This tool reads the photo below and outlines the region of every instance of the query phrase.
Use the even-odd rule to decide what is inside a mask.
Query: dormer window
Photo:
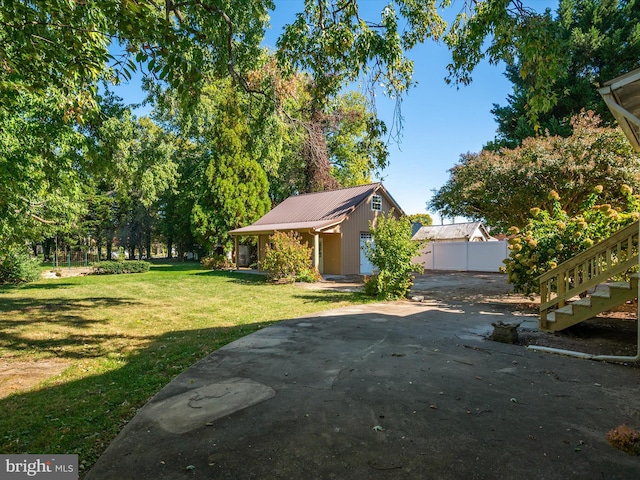
[[[379,195],[373,195],[371,199],[371,207],[373,211],[382,211],[382,197]]]

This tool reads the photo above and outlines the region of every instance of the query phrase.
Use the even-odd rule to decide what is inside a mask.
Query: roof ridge
[[[368,184],[356,185],[348,187],[342,187],[330,190],[326,190],[315,192],[307,192],[298,194],[294,194],[287,198],[307,196],[310,195],[315,195],[325,193],[335,192],[340,191],[357,188],[370,187],[376,185],[382,185],[382,182],[373,182]]]

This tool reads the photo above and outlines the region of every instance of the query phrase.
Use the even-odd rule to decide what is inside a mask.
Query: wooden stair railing
[[[620,230],[610,237],[538,277],[540,288],[540,319],[539,326],[541,330],[547,330],[548,324],[547,318],[550,311],[564,307],[571,298],[585,294],[588,290],[606,281],[610,278],[624,273],[638,264],[638,250],[639,222],[635,222]]]

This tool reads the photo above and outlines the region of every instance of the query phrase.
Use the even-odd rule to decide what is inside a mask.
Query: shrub
[[[205,268],[213,270],[220,270],[232,268],[234,267],[233,263],[223,254],[214,254],[211,256],[207,256],[202,258],[200,264]]]
[[[423,270],[421,265],[412,263],[412,259],[417,256],[422,244],[412,240],[410,221],[406,216],[396,220],[391,211],[387,216],[383,214],[378,217],[376,226],[371,225],[373,242],[366,245],[365,254],[377,270],[377,274],[366,283],[375,282],[375,286],[365,284],[365,291],[375,292],[379,298],[389,300],[405,297],[412,286],[412,274]]]
[[[8,247],[8,249],[0,252],[0,284],[17,284],[31,282],[36,280],[41,277],[41,272],[38,261],[30,256],[26,251],[18,247]]]
[[[115,274],[138,273],[143,273],[149,271],[151,265],[149,262],[138,260],[131,260],[129,261],[105,261],[97,263],[92,266],[92,274],[102,275]]]
[[[608,204],[602,205],[595,204],[602,191],[602,187],[598,186],[582,205],[575,216],[570,217],[562,210],[558,194],[552,190],[549,196],[552,203],[551,211],[534,208],[530,210],[531,216],[529,221],[522,231],[513,226],[509,231],[512,236],[509,240],[510,255],[504,262],[506,266],[504,270],[508,275],[508,282],[514,285],[514,291],[527,294],[540,292],[537,277],[610,236],[620,229],[638,219],[638,209],[640,202],[628,186],[624,185],[621,189],[627,200],[627,204],[621,208],[617,209]]]
[[[378,286],[378,282],[377,275],[373,275],[365,279],[363,292],[367,295],[373,297],[377,297],[380,292]]]
[[[631,455],[640,456],[640,432],[634,430],[623,424],[608,432],[606,438],[609,444],[618,449]]]
[[[313,268],[308,268],[310,269],[305,269],[299,272],[296,277],[296,281],[310,283],[314,283],[318,281],[322,278],[320,274],[317,269]]]
[[[267,272],[269,279],[273,281],[280,281],[284,280],[294,282],[299,276],[305,272],[313,271],[311,258],[312,250],[306,243],[302,245],[299,233],[293,232],[275,232],[270,238],[270,242],[265,249],[265,257],[261,265],[263,270]]]

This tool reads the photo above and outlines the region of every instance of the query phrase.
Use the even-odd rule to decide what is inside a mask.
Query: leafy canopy
[[[532,74],[523,75],[521,65],[527,55],[516,50],[516,62],[506,68],[506,76],[513,85],[513,93],[508,97],[506,106],[495,105],[492,111],[498,124],[498,137],[489,145],[492,150],[505,146],[511,148],[521,143],[524,138],[547,132],[567,136],[571,134],[570,119],[582,109],[592,110],[601,116],[606,124],[613,123],[613,118],[598,92],[598,88],[608,81],[640,66],[640,2],[636,0],[612,1],[590,0],[561,0],[555,16],[550,21],[557,42],[563,47],[553,52],[563,67],[554,77],[548,89],[548,97],[552,102],[533,114],[537,92],[534,85],[540,80]]]
[[[462,156],[460,162],[450,170],[450,178],[434,195],[428,205],[429,209],[440,212],[445,216],[461,216],[483,221],[491,227],[503,232],[512,226],[521,228],[527,223],[530,209],[535,206],[547,210],[551,208],[550,191],[554,190],[560,195],[562,209],[570,215],[575,214],[597,185],[628,185],[637,191],[640,187],[640,155],[634,151],[620,130],[601,126],[599,117],[590,112],[583,112],[572,120],[572,136],[566,137],[546,135],[527,139],[518,147],[497,152],[484,150],[479,153],[468,153]],[[627,199],[616,190],[606,191],[603,200],[615,206],[625,205]]]

